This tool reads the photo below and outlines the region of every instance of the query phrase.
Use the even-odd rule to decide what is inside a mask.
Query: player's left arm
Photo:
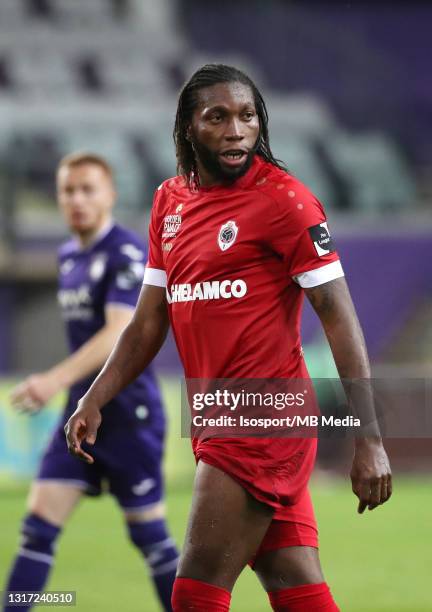
[[[340,376],[348,393],[348,397],[354,404],[363,421],[371,424],[370,434],[355,438],[355,450],[351,473],[352,487],[359,500],[358,512],[363,513],[366,507],[371,510],[388,501],[392,492],[392,479],[389,461],[376,423],[373,401],[370,385],[370,366],[363,334],[351,298],[345,278],[341,277],[314,287],[303,289],[320,319],[327,337]]]
[[[30,376],[16,387],[11,394],[11,401],[16,408],[31,412],[38,410],[60,391],[69,388],[74,384],[100,370],[110,354],[118,338],[133,316],[134,309],[128,305],[114,304],[105,306],[105,325],[75,352],[65,359],[46,371]]]

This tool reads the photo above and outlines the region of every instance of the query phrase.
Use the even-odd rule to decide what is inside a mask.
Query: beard
[[[193,145],[195,155],[207,172],[213,177],[216,182],[231,183],[244,175],[250,168],[252,164],[254,156],[258,147],[258,140],[254,147],[249,151],[243,164],[237,168],[233,168],[225,167],[222,165],[218,154],[214,152],[194,138]]]

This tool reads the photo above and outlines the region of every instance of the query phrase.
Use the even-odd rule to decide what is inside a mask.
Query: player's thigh
[[[219,469],[200,461],[197,468],[192,503],[184,546],[178,569],[177,575],[204,581],[231,590],[238,576],[258,547],[272,520],[273,511],[270,507],[255,500],[250,494],[228,475]]]
[[[254,569],[262,584],[266,591],[270,592],[281,589],[307,584],[314,584],[323,582],[324,580],[320,564],[318,549],[310,546],[292,546],[269,551],[258,557],[254,565]]]
[[[73,484],[67,484],[57,481],[51,481],[37,480],[32,483],[29,494],[27,504],[29,512],[30,512],[57,526],[63,526],[66,521],[80,500],[83,494],[82,489]]]

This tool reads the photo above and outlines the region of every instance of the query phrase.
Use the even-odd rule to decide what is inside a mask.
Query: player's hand
[[[97,431],[101,423],[102,419],[100,410],[91,406],[86,405],[84,399],[80,399],[77,409],[66,424],[64,428],[69,452],[76,457],[90,464],[94,463],[94,459],[91,455],[84,451],[81,445],[83,441],[91,445],[95,443],[97,435]]]
[[[351,473],[352,489],[359,499],[358,511],[361,515],[367,507],[370,511],[389,500],[392,493],[392,478],[389,460],[381,440],[376,438],[366,438],[356,440],[355,451]]]
[[[39,411],[61,388],[58,378],[49,372],[39,374],[35,374],[29,377],[13,389],[10,396],[12,405],[18,410],[29,413],[35,413]]]

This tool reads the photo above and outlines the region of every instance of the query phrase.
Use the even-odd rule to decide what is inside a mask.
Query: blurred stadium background
[[[55,248],[66,235],[54,199],[54,169],[61,155],[84,148],[105,155],[115,167],[119,194],[117,218],[145,233],[153,190],[165,178],[175,173],[172,131],[178,89],[195,68],[207,62],[223,61],[245,69],[263,90],[269,109],[271,142],[278,157],[322,199],[327,209],[371,353],[375,375],[398,379],[430,377],[432,366],[432,82],[430,78],[432,6],[415,2],[394,3],[260,0],[211,2],[201,0],[0,0],[0,586],[15,549],[27,486],[60,409],[62,397],[33,419],[13,414],[8,403],[8,388],[19,376],[46,368],[65,354],[65,343],[56,305]],[[321,532],[322,554],[328,579],[343,611],[431,611],[427,566],[432,562],[426,531],[430,527],[431,439],[388,440],[394,468],[396,493],[389,506],[358,518],[348,482],[350,445],[328,440],[322,446],[313,489]],[[85,502],[73,519],[59,548],[58,562],[48,588],[77,590],[79,610],[157,610],[141,561],[123,537],[121,522],[111,500]],[[183,537],[194,467],[188,441],[179,439],[180,368],[171,339],[157,360],[171,418],[166,462],[169,512],[179,544]],[[314,314],[306,307],[303,332],[309,367],[315,377],[332,377],[336,372]],[[251,572],[247,570],[234,591],[233,611],[256,612],[269,608]]]

